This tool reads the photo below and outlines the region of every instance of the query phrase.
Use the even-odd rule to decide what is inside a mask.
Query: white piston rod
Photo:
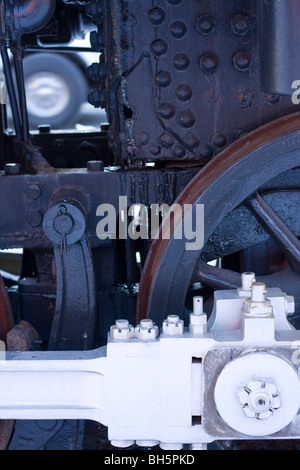
[[[0,359],[0,419],[85,419],[98,421],[108,427],[108,437],[116,446],[125,447],[135,442],[160,443],[162,448],[180,448],[185,442],[195,448],[218,439],[246,438],[249,431],[252,438],[266,436],[285,438],[300,438],[300,419],[295,419],[300,403],[300,389],[297,365],[300,332],[294,330],[286,318],[292,311],[293,300],[278,289],[271,288],[269,300],[265,287],[254,283],[250,289],[250,284],[243,287],[243,296],[237,291],[218,291],[215,299],[215,323],[209,327],[201,298],[195,298],[193,311],[190,315],[190,325],[185,327],[177,315],[170,315],[160,330],[149,318],[134,328],[126,321],[119,321],[110,329],[107,346],[92,351],[76,352],[6,352],[5,359]],[[236,319],[230,331],[220,331],[219,325],[223,322],[224,308]],[[230,352],[227,361],[225,351],[238,351],[234,360]],[[245,287],[249,289],[249,297],[245,297]]]

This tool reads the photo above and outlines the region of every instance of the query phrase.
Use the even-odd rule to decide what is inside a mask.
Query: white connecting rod
[[[0,359],[0,419],[90,419],[105,423],[104,396],[104,387],[105,347],[93,351],[75,352],[39,352],[2,352]]]

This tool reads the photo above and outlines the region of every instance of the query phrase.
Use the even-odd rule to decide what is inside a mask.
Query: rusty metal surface
[[[21,320],[18,324],[13,327],[7,334],[7,351],[26,351],[34,349],[34,342],[39,339],[39,335],[30,323],[23,320]]]
[[[244,134],[278,117],[296,111],[290,97],[265,91],[261,86],[261,74],[272,74],[273,69],[261,65],[260,57],[265,51],[265,47],[273,48],[271,57],[277,58],[282,44],[268,41],[268,31],[276,22],[271,15],[264,14],[265,24],[262,19],[263,12],[259,8],[259,2],[240,0],[235,2],[213,1],[189,2],[188,8],[183,0],[146,0],[142,2],[106,0],[92,17],[98,28],[91,37],[92,43],[105,52],[98,66],[93,68],[95,85],[90,95],[90,102],[96,106],[106,108],[110,124],[109,134],[110,146],[117,160],[135,166],[147,161],[196,161],[205,164],[224,148]],[[292,18],[290,12],[298,9],[295,1],[291,10],[287,1],[283,8],[287,18]],[[295,53],[290,67],[299,67]],[[258,40],[264,23],[264,40]],[[290,69],[284,68],[285,75],[290,74]],[[289,27],[289,38],[293,34]],[[286,46],[286,54],[291,54]]]

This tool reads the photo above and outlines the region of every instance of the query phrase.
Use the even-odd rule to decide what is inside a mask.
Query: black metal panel
[[[196,160],[204,164],[229,143],[238,139],[240,135],[284,114],[295,112],[297,108],[288,97],[266,93],[261,89],[260,78],[261,73],[260,56],[266,46],[268,30],[265,26],[265,40],[259,43],[261,19],[257,1],[239,0],[234,2],[220,1],[147,0],[143,1],[127,0],[110,0],[104,2],[106,12],[104,26],[106,81],[99,75],[94,91],[90,97],[96,106],[106,106],[111,127],[109,135],[111,147],[116,157],[134,166],[142,161]],[[294,15],[291,7],[288,15]],[[102,29],[101,25],[98,29],[100,36]],[[268,75],[269,69],[262,72]]]

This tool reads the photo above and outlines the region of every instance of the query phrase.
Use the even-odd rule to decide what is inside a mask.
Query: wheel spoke
[[[255,197],[248,201],[248,206],[256,217],[262,224],[271,236],[278,244],[284,252],[289,263],[296,271],[300,271],[300,242],[298,239],[285,224],[276,214],[273,210],[257,192]]]
[[[201,282],[207,286],[212,287],[218,289],[234,289],[240,287],[241,283],[241,275],[238,273],[227,269],[215,267],[208,264],[201,260],[200,260],[194,273],[192,281],[195,282]]]

